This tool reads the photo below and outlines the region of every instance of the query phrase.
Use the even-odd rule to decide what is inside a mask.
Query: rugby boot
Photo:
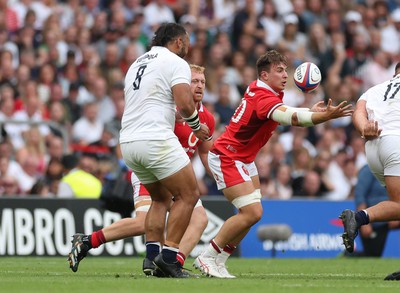
[[[84,237],[87,237],[87,235],[79,233],[73,235],[72,243],[72,247],[68,257],[68,261],[70,265],[70,267],[73,272],[77,272],[80,261],[87,256],[87,254],[90,249],[88,245],[84,243]]]
[[[358,233],[359,226],[358,225],[355,218],[355,213],[352,211],[347,209],[343,211],[339,217],[342,221],[344,228],[344,233],[342,234],[343,242],[347,251],[351,254],[354,250],[354,241]]]

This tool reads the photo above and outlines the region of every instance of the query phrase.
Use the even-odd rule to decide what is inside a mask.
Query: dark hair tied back
[[[184,27],[179,24],[173,23],[164,23],[157,29],[152,39],[151,46],[161,46],[165,47],[169,42],[174,40],[178,37],[182,36],[186,34],[186,31]]]

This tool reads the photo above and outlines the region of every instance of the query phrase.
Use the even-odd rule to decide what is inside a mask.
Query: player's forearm
[[[332,119],[348,116],[352,115],[353,111],[351,108],[351,105],[346,105],[346,102],[342,102],[337,106],[331,106],[332,101],[328,100],[328,105],[324,111],[308,111],[303,108],[296,108],[290,107],[283,105],[274,110],[272,114],[272,119],[282,125],[287,125],[308,127],[322,123]]]
[[[366,109],[366,102],[363,100],[359,100],[356,105],[356,108],[353,115],[352,120],[354,126],[358,132],[362,135],[366,124],[368,124],[368,117]]]
[[[187,84],[177,84],[179,85],[175,85],[172,89],[174,99],[178,110],[182,117],[185,118],[189,117],[193,114],[196,109],[195,108],[195,104],[193,100],[189,85]]]
[[[364,114],[362,111],[357,111],[357,109],[354,113],[352,120],[353,120],[353,124],[355,128],[360,134],[361,135],[363,135],[363,131],[365,126],[368,122],[368,119],[365,112]]]

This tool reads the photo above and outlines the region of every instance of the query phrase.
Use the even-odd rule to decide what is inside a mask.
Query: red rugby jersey
[[[270,119],[272,112],[278,107],[283,104],[283,92],[277,94],[267,85],[263,82],[259,80],[254,80],[248,87],[240,105],[239,105],[231,119],[229,124],[226,128],[226,131],[215,141],[211,151],[217,154],[224,154],[228,156],[232,159],[246,163],[250,163],[254,161],[256,156],[259,151],[267,142],[279,123]]]
[[[180,143],[189,157],[192,158],[198,146],[201,142],[193,133],[189,125],[186,122],[182,121],[180,122],[176,122],[174,132],[178,138]],[[206,124],[210,131],[210,136],[213,135],[215,127],[215,121],[213,116],[201,103],[198,112],[199,118],[201,123]]]

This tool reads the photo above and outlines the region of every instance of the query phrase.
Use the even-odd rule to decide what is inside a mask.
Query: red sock
[[[181,264],[182,268],[185,262],[186,257],[182,252],[178,252],[177,255],[177,261]]]
[[[95,248],[96,248],[105,243],[106,243],[106,240],[104,234],[102,230],[98,230],[100,231],[96,231],[91,234],[91,239],[92,247]]]
[[[210,243],[214,249],[217,253],[221,253],[221,249],[215,242],[213,238],[210,242]]]
[[[229,244],[228,244],[223,248],[223,252],[224,251],[229,254],[232,254],[236,248],[236,246]]]

